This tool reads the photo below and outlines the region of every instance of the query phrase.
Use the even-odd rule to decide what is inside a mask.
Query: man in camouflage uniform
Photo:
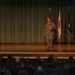
[[[44,36],[46,36],[46,41],[48,46],[48,50],[53,50],[53,41],[54,35],[55,25],[52,21],[51,23],[51,18],[48,17],[47,20],[47,22],[45,26]]]

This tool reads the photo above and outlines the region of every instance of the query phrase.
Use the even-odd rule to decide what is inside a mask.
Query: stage
[[[49,56],[50,55],[52,55],[56,57],[62,58],[66,58],[70,56],[71,56],[75,57],[75,44],[54,44],[54,47],[52,51],[47,51],[47,45],[45,44],[0,44],[0,55],[5,56],[5,57],[9,55],[11,55],[17,57],[25,57],[34,58],[38,56],[45,58]]]

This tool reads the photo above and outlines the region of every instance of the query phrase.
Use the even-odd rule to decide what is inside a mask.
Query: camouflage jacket
[[[44,34],[49,35],[54,35],[55,25],[53,22],[50,22],[50,24],[46,23],[45,27]],[[52,30],[49,29],[52,28]]]

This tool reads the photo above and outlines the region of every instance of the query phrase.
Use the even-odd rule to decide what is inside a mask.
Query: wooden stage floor
[[[54,44],[54,50],[52,51],[47,51],[46,48],[47,50],[47,45],[45,44],[0,44],[0,55],[1,55],[5,56],[10,55],[18,57],[22,56],[20,57],[38,57],[36,56],[45,57],[49,57],[47,56],[52,55],[58,57],[67,57],[71,56],[75,57],[75,44],[69,44],[71,45],[63,44]]]

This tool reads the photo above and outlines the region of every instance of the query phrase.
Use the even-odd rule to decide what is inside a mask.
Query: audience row
[[[70,56],[70,57],[67,58],[69,59],[61,59],[60,57],[60,59],[57,57],[52,56],[54,55],[50,55],[49,57],[44,59],[44,58],[39,57],[39,56],[34,59],[30,58],[26,58],[20,57],[21,58],[16,58],[12,56],[7,56],[7,58],[2,58],[4,57],[0,56],[0,75],[75,75],[75,59],[74,58]]]

